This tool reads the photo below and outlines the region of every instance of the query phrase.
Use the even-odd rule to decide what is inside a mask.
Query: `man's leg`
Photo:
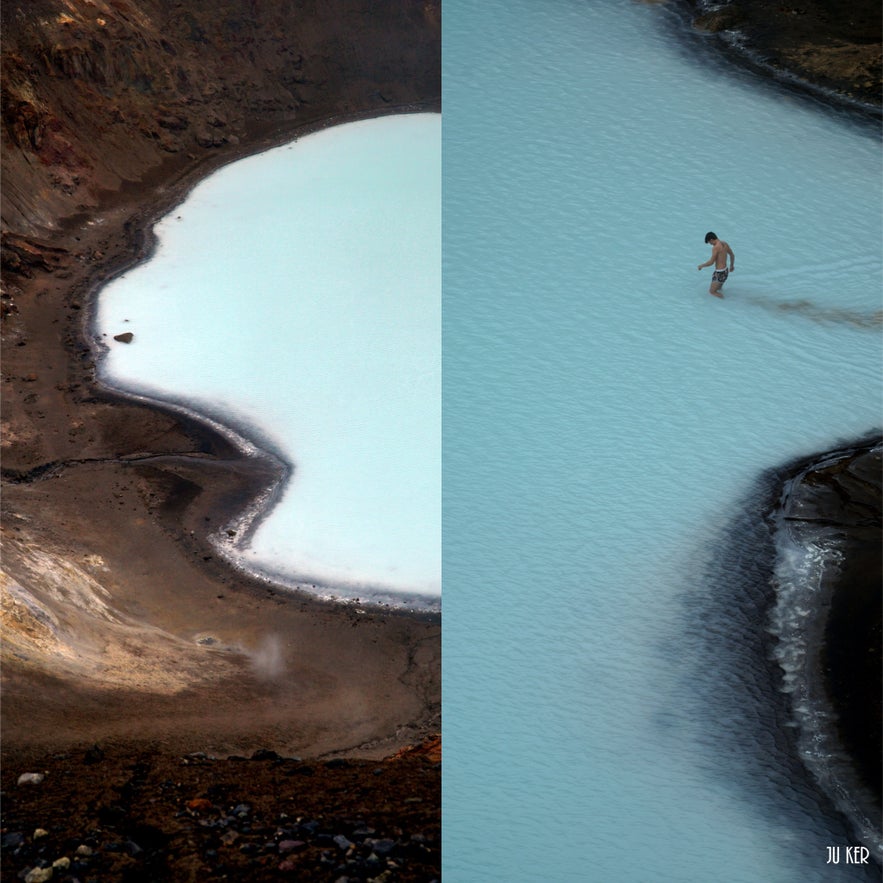
[[[723,296],[720,290],[722,283],[718,282],[712,282],[709,289],[709,294],[717,297],[723,300]]]

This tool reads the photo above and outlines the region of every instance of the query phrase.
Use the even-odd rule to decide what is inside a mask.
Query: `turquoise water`
[[[759,709],[777,705],[749,651],[769,624],[737,598],[753,574],[765,470],[880,427],[881,153],[877,132],[715,63],[662,4],[536,0],[474,4],[452,0],[445,6],[443,247],[444,872],[447,881],[798,881],[867,880],[863,867],[826,865],[828,846],[857,843],[787,751],[787,721],[734,708],[731,676],[741,680]],[[732,244],[737,262],[720,301],[709,296],[704,235],[710,229]]]
[[[440,591],[441,306],[440,287],[440,119],[436,113],[392,116],[333,127],[226,167],[198,185],[183,204],[156,225],[156,256],[115,280],[101,293],[97,322],[109,350],[101,368],[112,384],[153,397],[173,400],[238,429],[293,465],[293,472],[268,517],[249,534],[250,518],[220,528],[217,542],[227,545],[228,528],[249,539],[230,550],[241,564],[324,595],[437,605]],[[114,343],[113,336],[127,330],[135,334],[132,344]]]

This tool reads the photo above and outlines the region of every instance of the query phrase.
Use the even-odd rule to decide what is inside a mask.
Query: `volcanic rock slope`
[[[249,138],[260,123],[275,127],[438,97],[438,4],[357,0],[190,0],[186,2],[111,0],[3,0],[3,230],[35,237],[57,228],[62,221],[105,204],[108,195],[165,170],[199,162],[205,152]]]
[[[437,2],[346,0],[3,0],[2,187],[3,286],[2,290],[3,644],[3,742],[57,743],[105,736],[183,738],[212,731],[220,741],[285,745],[304,753],[356,749],[383,753],[437,727],[439,696],[439,623],[389,611],[334,607],[248,579],[220,561],[209,539],[238,508],[281,477],[280,466],[269,458],[244,457],[223,437],[189,418],[122,398],[96,384],[95,361],[100,349],[89,322],[96,287],[150,251],[152,222],[179,202],[194,183],[218,166],[328,123],[387,112],[438,108],[440,91],[440,10]]]

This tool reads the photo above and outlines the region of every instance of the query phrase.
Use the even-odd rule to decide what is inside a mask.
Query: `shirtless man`
[[[701,271],[705,267],[714,264],[715,268],[709,290],[709,294],[723,299],[720,289],[728,277],[729,273],[734,272],[734,253],[727,242],[721,240],[712,232],[708,232],[705,237],[705,242],[712,245],[712,254],[709,260],[699,265],[697,269]],[[729,271],[726,266],[728,254],[729,256]]]

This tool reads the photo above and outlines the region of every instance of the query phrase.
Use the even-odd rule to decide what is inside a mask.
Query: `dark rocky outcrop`
[[[837,713],[840,738],[859,768],[863,780],[880,802],[883,783],[883,707],[883,628],[883,535],[883,451],[878,447],[871,450],[848,454],[809,470],[791,491],[790,521],[801,521],[835,528],[842,542],[842,559],[836,575],[825,627],[825,644],[820,650],[819,661],[830,701]]]
[[[2,251],[4,268],[15,275],[31,278],[36,270],[51,273],[57,268],[67,253],[67,249],[54,247],[39,241],[4,231],[2,235]]]
[[[826,453],[794,465],[784,479],[782,496],[770,517],[776,531],[779,561],[774,582],[779,597],[772,621],[782,648],[775,651],[787,673],[784,679],[793,721],[800,733],[801,755],[823,791],[850,822],[855,837],[865,843],[878,863],[881,859],[878,837],[883,809],[881,782],[883,751],[883,548],[883,439],[878,438]]]
[[[881,72],[881,41],[883,37],[883,6],[876,0],[855,0],[851,2],[836,0],[797,0],[771,3],[764,0],[733,0],[725,4],[711,4],[698,0],[686,0],[693,11],[695,28],[710,33],[738,32],[740,40],[730,45],[732,58],[740,57],[750,66],[785,73],[811,88],[822,89],[832,98],[840,97],[863,105],[878,116],[883,98],[883,76]]]

